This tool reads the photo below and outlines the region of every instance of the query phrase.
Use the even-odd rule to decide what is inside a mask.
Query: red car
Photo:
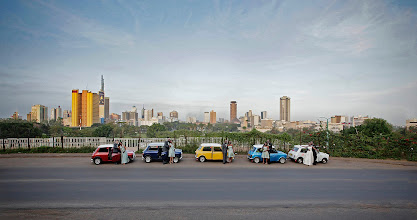
[[[121,153],[119,149],[118,148],[114,149],[113,148],[113,144],[108,144],[104,145],[100,145],[93,153],[90,161],[97,165],[101,164],[103,162],[111,162],[116,163],[121,161]],[[136,156],[134,152],[135,151],[127,150],[128,156],[128,162],[129,162],[133,161],[136,157]]]

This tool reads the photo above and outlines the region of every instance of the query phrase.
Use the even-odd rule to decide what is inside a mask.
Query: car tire
[[[133,161],[131,157],[128,157],[128,163],[131,163]]]
[[[326,158],[323,158],[322,161],[323,164],[326,164],[328,162]]]
[[[283,164],[287,161],[286,160],[284,157],[281,157],[279,160],[280,163]]]
[[[97,157],[95,158],[94,159],[94,164],[97,165],[101,164],[101,158]]]
[[[145,162],[148,163],[152,162],[151,161],[151,157],[150,156],[146,156],[145,158]]]
[[[204,161],[205,163],[206,159],[204,156],[200,156],[199,159],[199,161],[203,163]]]
[[[303,158],[301,157],[300,156],[297,160],[298,163],[302,164],[303,162]]]
[[[174,157],[173,160],[174,163],[178,163],[179,162],[179,158],[178,157]]]
[[[260,162],[260,158],[259,157],[255,157],[253,160],[254,163],[259,163]]]

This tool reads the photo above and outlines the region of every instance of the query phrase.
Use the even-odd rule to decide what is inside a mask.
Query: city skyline
[[[166,114],[174,110],[179,111],[179,118],[184,121],[193,116],[202,121],[205,112],[214,110],[219,118],[228,119],[230,115],[229,100],[236,100],[239,104],[237,115],[242,115],[251,108],[259,116],[261,111],[268,111],[268,118],[279,119],[279,98],[283,96],[291,97],[291,121],[313,120],[334,115],[366,115],[383,118],[395,125],[404,125],[405,121],[417,116],[417,77],[415,73],[417,66],[416,2],[412,1],[319,1],[298,3],[293,1],[238,2],[214,1],[179,2],[151,1],[129,3],[110,1],[87,4],[82,1],[1,1],[0,43],[2,47],[0,54],[0,103],[0,118],[8,118],[17,110],[23,117],[30,112],[31,106],[38,104],[65,110],[71,109],[71,97],[67,92],[73,89],[99,91],[101,74],[106,78],[106,97],[110,97],[110,113],[120,113],[132,106],[145,106]]]

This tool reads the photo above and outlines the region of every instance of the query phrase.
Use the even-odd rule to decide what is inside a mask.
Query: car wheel
[[[101,164],[101,158],[98,157],[94,159],[94,164],[98,165]]]
[[[303,158],[301,157],[297,159],[297,162],[301,164],[303,163]]]
[[[260,162],[260,158],[259,157],[255,157],[253,161],[255,162],[253,163],[259,163]]]
[[[133,161],[131,157],[128,157],[128,163],[131,163]]]
[[[323,158],[322,161],[323,164],[326,164],[327,163],[327,159],[325,158]]]
[[[282,165],[283,164],[286,162],[286,159],[282,157],[282,158],[279,159],[279,161]]]
[[[148,163],[152,162],[151,161],[151,157],[150,156],[146,156],[145,158],[145,162]]]
[[[178,157],[174,157],[173,160],[174,163],[178,163],[179,162],[179,158]]]
[[[205,162],[206,160],[207,159],[203,156],[202,155],[199,159],[200,162]]]

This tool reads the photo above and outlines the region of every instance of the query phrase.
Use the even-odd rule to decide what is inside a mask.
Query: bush
[[[50,147],[43,146],[35,148],[27,149],[22,148],[18,149],[8,149],[4,151],[0,151],[1,154],[23,153],[91,153],[96,150],[96,147],[88,147],[72,148],[68,148]]]

